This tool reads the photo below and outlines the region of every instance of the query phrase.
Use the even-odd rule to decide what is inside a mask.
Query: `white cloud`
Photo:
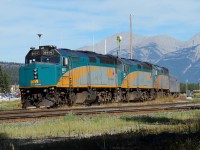
[[[42,44],[51,44],[61,45],[70,48],[77,48],[88,44],[92,44],[92,38],[95,34],[95,42],[117,32],[129,31],[129,15],[130,13],[134,14],[133,21],[133,32],[144,35],[167,34],[176,38],[185,40],[200,31],[200,25],[199,15],[200,1],[196,0],[147,0],[122,0],[124,1],[118,0],[65,0],[37,0],[1,0],[0,5],[0,16],[1,20],[0,27],[0,42],[1,40],[0,61],[12,61],[23,62],[29,47],[38,45],[38,38],[35,34],[40,32],[44,34],[42,37]],[[22,52],[14,57],[10,57],[10,54],[6,52],[8,51],[12,53],[19,52]]]

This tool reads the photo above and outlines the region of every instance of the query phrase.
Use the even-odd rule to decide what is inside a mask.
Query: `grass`
[[[21,107],[21,101],[19,100],[13,100],[11,101],[0,101],[0,110],[7,110],[16,109],[20,109]]]
[[[0,124],[0,149],[52,149],[60,148],[65,150],[67,146],[70,149],[80,149],[81,146],[84,149],[135,149],[149,149],[153,148],[158,149],[176,149],[180,150],[187,149],[200,149],[200,110],[188,110],[190,111],[170,112],[164,112],[141,115],[130,114],[116,115],[112,115],[102,114],[94,116],[77,116],[72,113],[67,114],[63,117],[60,117],[56,119],[46,119],[28,122],[6,123]],[[14,101],[12,102],[0,102],[0,108],[7,109],[15,109],[20,105],[20,101]],[[53,141],[50,143],[43,141],[43,139],[52,139],[56,140],[58,137],[65,141]],[[171,101],[171,99],[162,99],[163,102]],[[34,140],[42,142],[35,144]],[[161,100],[155,100],[155,103]]]
[[[172,113],[168,112],[157,113],[146,115],[133,115],[135,114],[118,116],[104,114],[91,117],[77,116],[71,113],[68,114],[64,117],[60,117],[60,119],[56,119],[37,121],[26,122],[8,123],[4,123],[0,124],[0,135],[5,135],[0,137],[17,138],[33,138],[60,137],[87,137],[95,135],[109,134],[113,134],[127,132],[143,132],[146,134],[153,133],[172,132],[170,133],[193,132],[198,131],[200,127],[200,120],[198,116],[200,116],[200,111],[197,110],[193,111],[189,111]],[[20,101],[11,101],[9,102],[0,102],[0,110],[11,109],[15,109],[20,108]],[[164,102],[173,100],[171,98],[161,100]],[[155,100],[156,104],[160,100]]]
[[[64,136],[71,137],[75,136],[82,137],[89,136],[97,134],[111,133],[113,132],[113,128],[118,128],[118,130],[123,126],[127,124],[133,124],[131,123],[125,122],[113,117],[104,115],[91,118],[79,117],[78,117],[71,114],[65,116],[62,120],[48,120],[44,121],[28,122],[24,122],[8,124],[7,123],[3,124],[0,124],[0,132],[3,133],[7,134],[10,138],[32,138],[56,136]]]
[[[199,102],[200,100],[200,98],[192,98],[192,101]]]
[[[105,115],[100,115],[92,117],[76,116],[71,113],[60,119],[47,120],[39,121],[26,122],[10,123],[4,123],[0,124],[0,135],[8,135],[5,137],[12,138],[35,138],[58,137],[89,137],[94,135],[113,134],[128,132],[141,133],[147,134],[154,133],[158,134],[163,132],[178,133],[186,133],[200,131],[200,121],[198,116],[200,116],[200,110],[191,110],[191,111],[171,113],[158,113],[147,115],[125,115],[121,116]]]

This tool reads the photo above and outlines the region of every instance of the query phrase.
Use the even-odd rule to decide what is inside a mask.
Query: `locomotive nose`
[[[38,86],[51,86],[56,85],[57,82],[56,71],[57,73],[56,68],[54,65],[46,64],[32,64],[34,65],[25,66],[27,67],[20,68],[20,85],[23,86],[27,87]]]

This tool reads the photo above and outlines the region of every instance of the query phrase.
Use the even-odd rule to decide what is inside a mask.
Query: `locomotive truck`
[[[134,101],[136,100],[143,101],[152,100],[157,97],[164,96],[171,94],[177,96],[180,91],[179,80],[174,76],[170,75],[167,68],[156,65],[146,62],[139,61],[134,59],[127,59],[107,54],[108,55],[99,54],[94,52],[81,50],[73,50],[61,48],[57,48],[54,46],[49,45],[45,46],[39,46],[39,50],[32,47],[25,58],[25,66],[20,67],[20,85],[22,108],[33,107],[52,107],[64,104],[70,105],[77,104],[85,104],[89,105],[93,103],[122,102]]]

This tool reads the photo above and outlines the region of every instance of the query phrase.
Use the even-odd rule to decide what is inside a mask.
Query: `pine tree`
[[[8,76],[4,71],[3,76],[3,87],[4,93],[10,93],[10,81]]]
[[[1,65],[0,67],[0,93],[9,93],[10,91],[10,80],[7,74],[8,73],[6,73],[3,71]]]
[[[0,93],[4,92],[3,91],[3,74],[1,64],[0,66]]]

